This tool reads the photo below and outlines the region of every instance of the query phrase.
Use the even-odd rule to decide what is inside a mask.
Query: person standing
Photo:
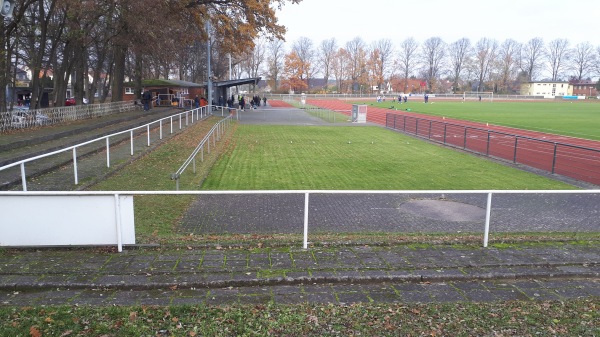
[[[152,101],[152,96],[149,90],[145,90],[142,95],[142,104],[143,102],[144,111],[149,111],[150,107],[151,99]]]

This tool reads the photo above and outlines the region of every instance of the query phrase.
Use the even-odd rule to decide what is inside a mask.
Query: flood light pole
[[[209,21],[207,21],[206,26],[207,33],[208,37],[207,46],[207,77],[208,75],[207,84],[207,91],[208,111],[212,111],[212,87],[211,60],[211,35],[210,30],[211,26]]]

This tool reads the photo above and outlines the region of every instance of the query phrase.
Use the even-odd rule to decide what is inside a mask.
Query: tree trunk
[[[134,72],[135,88],[136,98],[141,100],[142,94],[142,79],[143,65],[142,54],[138,52],[136,52],[135,59],[135,67]]]
[[[0,87],[3,90],[0,90],[0,111],[2,114],[2,119],[4,119],[6,114],[5,113],[7,110],[6,103],[7,101],[6,90],[3,89],[6,88],[9,83],[9,69],[7,60],[8,56],[6,45],[6,30],[4,20],[0,20]]]
[[[112,83],[111,87],[112,97],[111,101],[116,102],[123,101],[123,93],[125,73],[125,62],[127,50],[127,45],[115,45],[114,56],[114,66],[112,75],[113,75],[111,79]]]
[[[85,48],[80,41],[78,41],[74,55],[74,76],[72,77],[73,93],[76,100],[76,104],[80,106],[83,102],[83,99],[86,85],[85,85],[87,70],[86,72],[87,58],[87,54]]]

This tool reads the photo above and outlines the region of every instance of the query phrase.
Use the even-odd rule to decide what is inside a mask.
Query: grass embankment
[[[124,191],[172,191],[176,189],[176,182],[170,178],[171,173],[176,172],[208,132],[221,118],[212,117],[190,127],[185,131],[147,155],[137,160],[106,180],[94,185],[93,190]],[[176,226],[176,221],[185,211],[193,199],[192,195],[166,196],[147,196],[135,196],[136,240],[141,243],[153,243],[166,238],[175,238],[179,237]],[[227,136],[221,141],[216,143],[216,149],[211,145],[212,150],[208,154],[208,148],[204,148],[204,161],[200,161],[200,155],[197,156],[196,165],[196,173],[192,173],[192,165],[182,174],[179,186],[180,190],[197,190],[228,141]],[[229,130],[228,135],[233,134]]]
[[[394,103],[390,100],[383,102],[363,101],[359,103],[386,108],[405,110],[410,108],[412,112],[478,122],[549,133],[594,140],[600,140],[600,102],[556,101],[529,101],[525,102],[485,101],[479,102],[467,101],[463,103],[459,101],[439,101],[434,98],[430,98],[429,104],[424,104],[421,98],[414,98],[407,103]]]
[[[238,305],[226,307],[197,306],[145,307],[109,307],[105,308],[87,307],[15,308],[0,308],[0,335],[5,336],[341,336],[597,336],[600,332],[600,309],[597,301],[585,299],[562,302],[460,303],[456,304],[435,303],[427,304],[355,304],[346,306],[334,305]]]

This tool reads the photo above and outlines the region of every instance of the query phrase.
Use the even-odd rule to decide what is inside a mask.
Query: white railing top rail
[[[264,95],[272,99],[283,98],[299,99],[302,95],[308,98],[372,98],[382,94],[374,93],[339,93],[335,94],[331,93],[325,94],[304,94],[300,93],[288,94],[281,94],[269,93]],[[498,94],[494,93],[494,98],[503,99],[501,98],[520,99],[536,99],[545,100],[544,96],[534,95],[504,94]],[[430,97],[441,97],[462,99],[464,95],[461,93],[437,93],[435,94],[430,94]],[[386,97],[397,97],[398,95],[409,96],[409,93],[395,92],[382,95]],[[410,97],[422,97],[425,93],[410,93]]]
[[[0,196],[21,195],[116,195],[199,195],[222,194],[327,194],[490,194],[488,193],[497,194],[600,194],[600,189],[585,190],[580,190],[195,190],[173,191],[25,191],[0,191]]]

